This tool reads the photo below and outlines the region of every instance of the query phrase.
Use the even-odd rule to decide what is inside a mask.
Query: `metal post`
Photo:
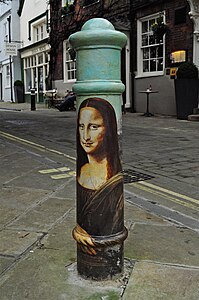
[[[36,110],[35,99],[35,90],[33,87],[31,90],[31,111],[35,111]]]
[[[121,70],[121,49],[125,45],[127,38],[123,33],[116,31],[110,22],[101,18],[95,18],[86,22],[82,28],[82,30],[71,35],[69,39],[72,46],[75,50],[77,54],[77,80],[73,87],[74,92],[77,94],[77,109],[78,113],[77,124],[77,225],[73,231],[73,236],[77,243],[77,269],[79,274],[84,277],[98,280],[112,278],[113,276],[121,273],[123,269],[123,243],[127,236],[127,230],[124,226],[124,214],[123,181],[121,162],[120,156],[121,150],[120,144],[121,136],[121,121],[122,117],[121,104],[121,95],[125,88],[120,79]]]
[[[11,98],[12,103],[13,101],[13,89],[12,84],[13,86],[12,79],[12,58],[10,54],[9,58],[10,74],[10,82]],[[9,43],[11,43],[11,17],[10,15],[7,19],[8,23],[8,30],[9,36],[8,34],[9,39]]]

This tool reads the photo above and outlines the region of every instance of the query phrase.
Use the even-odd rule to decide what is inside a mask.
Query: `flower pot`
[[[175,79],[174,83],[175,85],[176,108],[177,119],[187,119],[188,115],[189,115],[193,113],[193,109],[198,107],[199,86],[199,79]]]
[[[15,102],[18,103],[23,103],[24,101],[24,87],[19,85],[18,86],[14,86],[15,98]]]

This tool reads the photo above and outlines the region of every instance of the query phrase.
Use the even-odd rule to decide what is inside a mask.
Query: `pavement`
[[[75,112],[61,113],[54,109],[48,109],[42,104],[37,105],[37,111],[31,112],[29,103],[12,103],[0,102],[1,125],[0,134],[0,147],[1,167],[0,178],[1,190],[0,199],[1,203],[0,212],[0,300],[61,300],[70,299],[101,300],[115,299],[131,300],[199,300],[199,221],[198,217],[199,205],[199,122],[181,121],[171,117],[156,116],[149,118],[141,118],[139,114],[126,113],[123,117],[124,131],[123,144],[124,168],[126,172],[127,183],[125,183],[125,224],[130,234],[124,244],[124,272],[117,277],[104,281],[94,281],[82,278],[76,272],[76,244],[71,235],[72,230],[75,225],[76,204],[75,185],[75,152],[73,145],[64,152],[65,143],[61,149],[61,137],[56,141],[57,132],[47,137],[47,122],[53,122],[59,126],[59,122],[68,122],[68,129],[71,122],[75,122]],[[133,181],[136,175],[144,180]],[[40,122],[40,130],[34,120]],[[70,133],[63,129],[62,135]],[[35,133],[42,129],[40,136]],[[54,144],[50,143],[54,136]]]

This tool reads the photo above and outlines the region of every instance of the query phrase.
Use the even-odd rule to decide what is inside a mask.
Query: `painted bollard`
[[[125,88],[120,79],[121,50],[124,46],[126,42],[126,37],[123,33],[116,31],[110,22],[101,18],[94,18],[85,23],[81,31],[71,35],[69,39],[72,46],[76,50],[77,66],[77,80],[73,87],[73,89],[77,96],[77,108],[78,112],[77,119],[77,224],[73,231],[73,236],[77,243],[77,267],[78,273],[84,277],[98,280],[112,278],[113,276],[121,273],[123,269],[123,243],[127,236],[127,230],[124,226],[124,213],[123,180],[121,161],[120,155],[121,149],[120,139],[121,135],[121,120],[122,116],[121,107],[121,94]]]

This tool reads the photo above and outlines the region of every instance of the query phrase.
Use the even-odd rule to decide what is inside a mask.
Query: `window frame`
[[[33,41],[36,42],[41,41],[47,37],[47,32],[45,24],[45,20],[42,21],[44,22],[38,22],[40,23],[33,24]]]
[[[162,43],[157,43],[149,45],[143,46],[142,43],[142,35],[143,37],[142,28],[142,23],[146,21],[149,21],[153,19],[157,19],[161,15],[163,18],[164,23],[165,21],[165,12],[159,12],[154,14],[146,16],[137,20],[137,71],[136,78],[143,77],[161,76],[164,75],[165,67],[165,36],[163,36],[163,40]],[[159,71],[157,71],[157,65],[156,67],[156,71],[152,71],[144,72],[143,69],[143,65],[144,61],[143,56],[143,50],[145,49],[149,49],[153,47],[156,47],[156,51],[158,46],[159,46],[162,45],[163,47],[162,60],[163,58],[162,64],[163,62],[163,69]],[[152,30],[147,32],[148,38],[150,35],[150,31],[152,35]],[[157,55],[156,57],[156,64],[157,62]],[[149,60],[150,62],[150,57]]]
[[[32,33],[30,37],[29,36],[29,40],[33,39],[33,42],[37,42],[41,41],[49,36],[48,35],[46,24],[46,17],[43,17],[36,21],[31,23],[31,33]]]
[[[5,88],[10,88],[10,65],[8,64],[5,66],[6,70],[6,83]]]
[[[62,0],[62,7],[66,7],[73,4],[74,2],[74,0]]]
[[[38,84],[39,73],[38,75],[39,69],[41,69],[42,67],[43,73],[42,82],[44,92],[46,89],[46,81],[45,81],[48,76],[49,72],[49,62],[47,58],[49,59],[49,53],[46,49],[46,51],[31,55],[23,58],[24,70],[25,93],[30,93],[31,88],[36,88],[36,93],[38,93],[37,89],[39,82]],[[39,59],[42,58],[42,61]],[[41,90],[38,91],[41,92]]]
[[[69,78],[68,74],[71,72],[74,72],[76,75],[76,60],[68,59],[68,58],[70,55],[67,49],[70,48],[70,45],[68,40],[67,40],[63,42],[63,71],[64,77],[63,79],[64,83],[72,83],[76,82],[76,76],[73,78]],[[71,68],[71,69],[68,68],[68,64],[74,64],[75,68]]]

